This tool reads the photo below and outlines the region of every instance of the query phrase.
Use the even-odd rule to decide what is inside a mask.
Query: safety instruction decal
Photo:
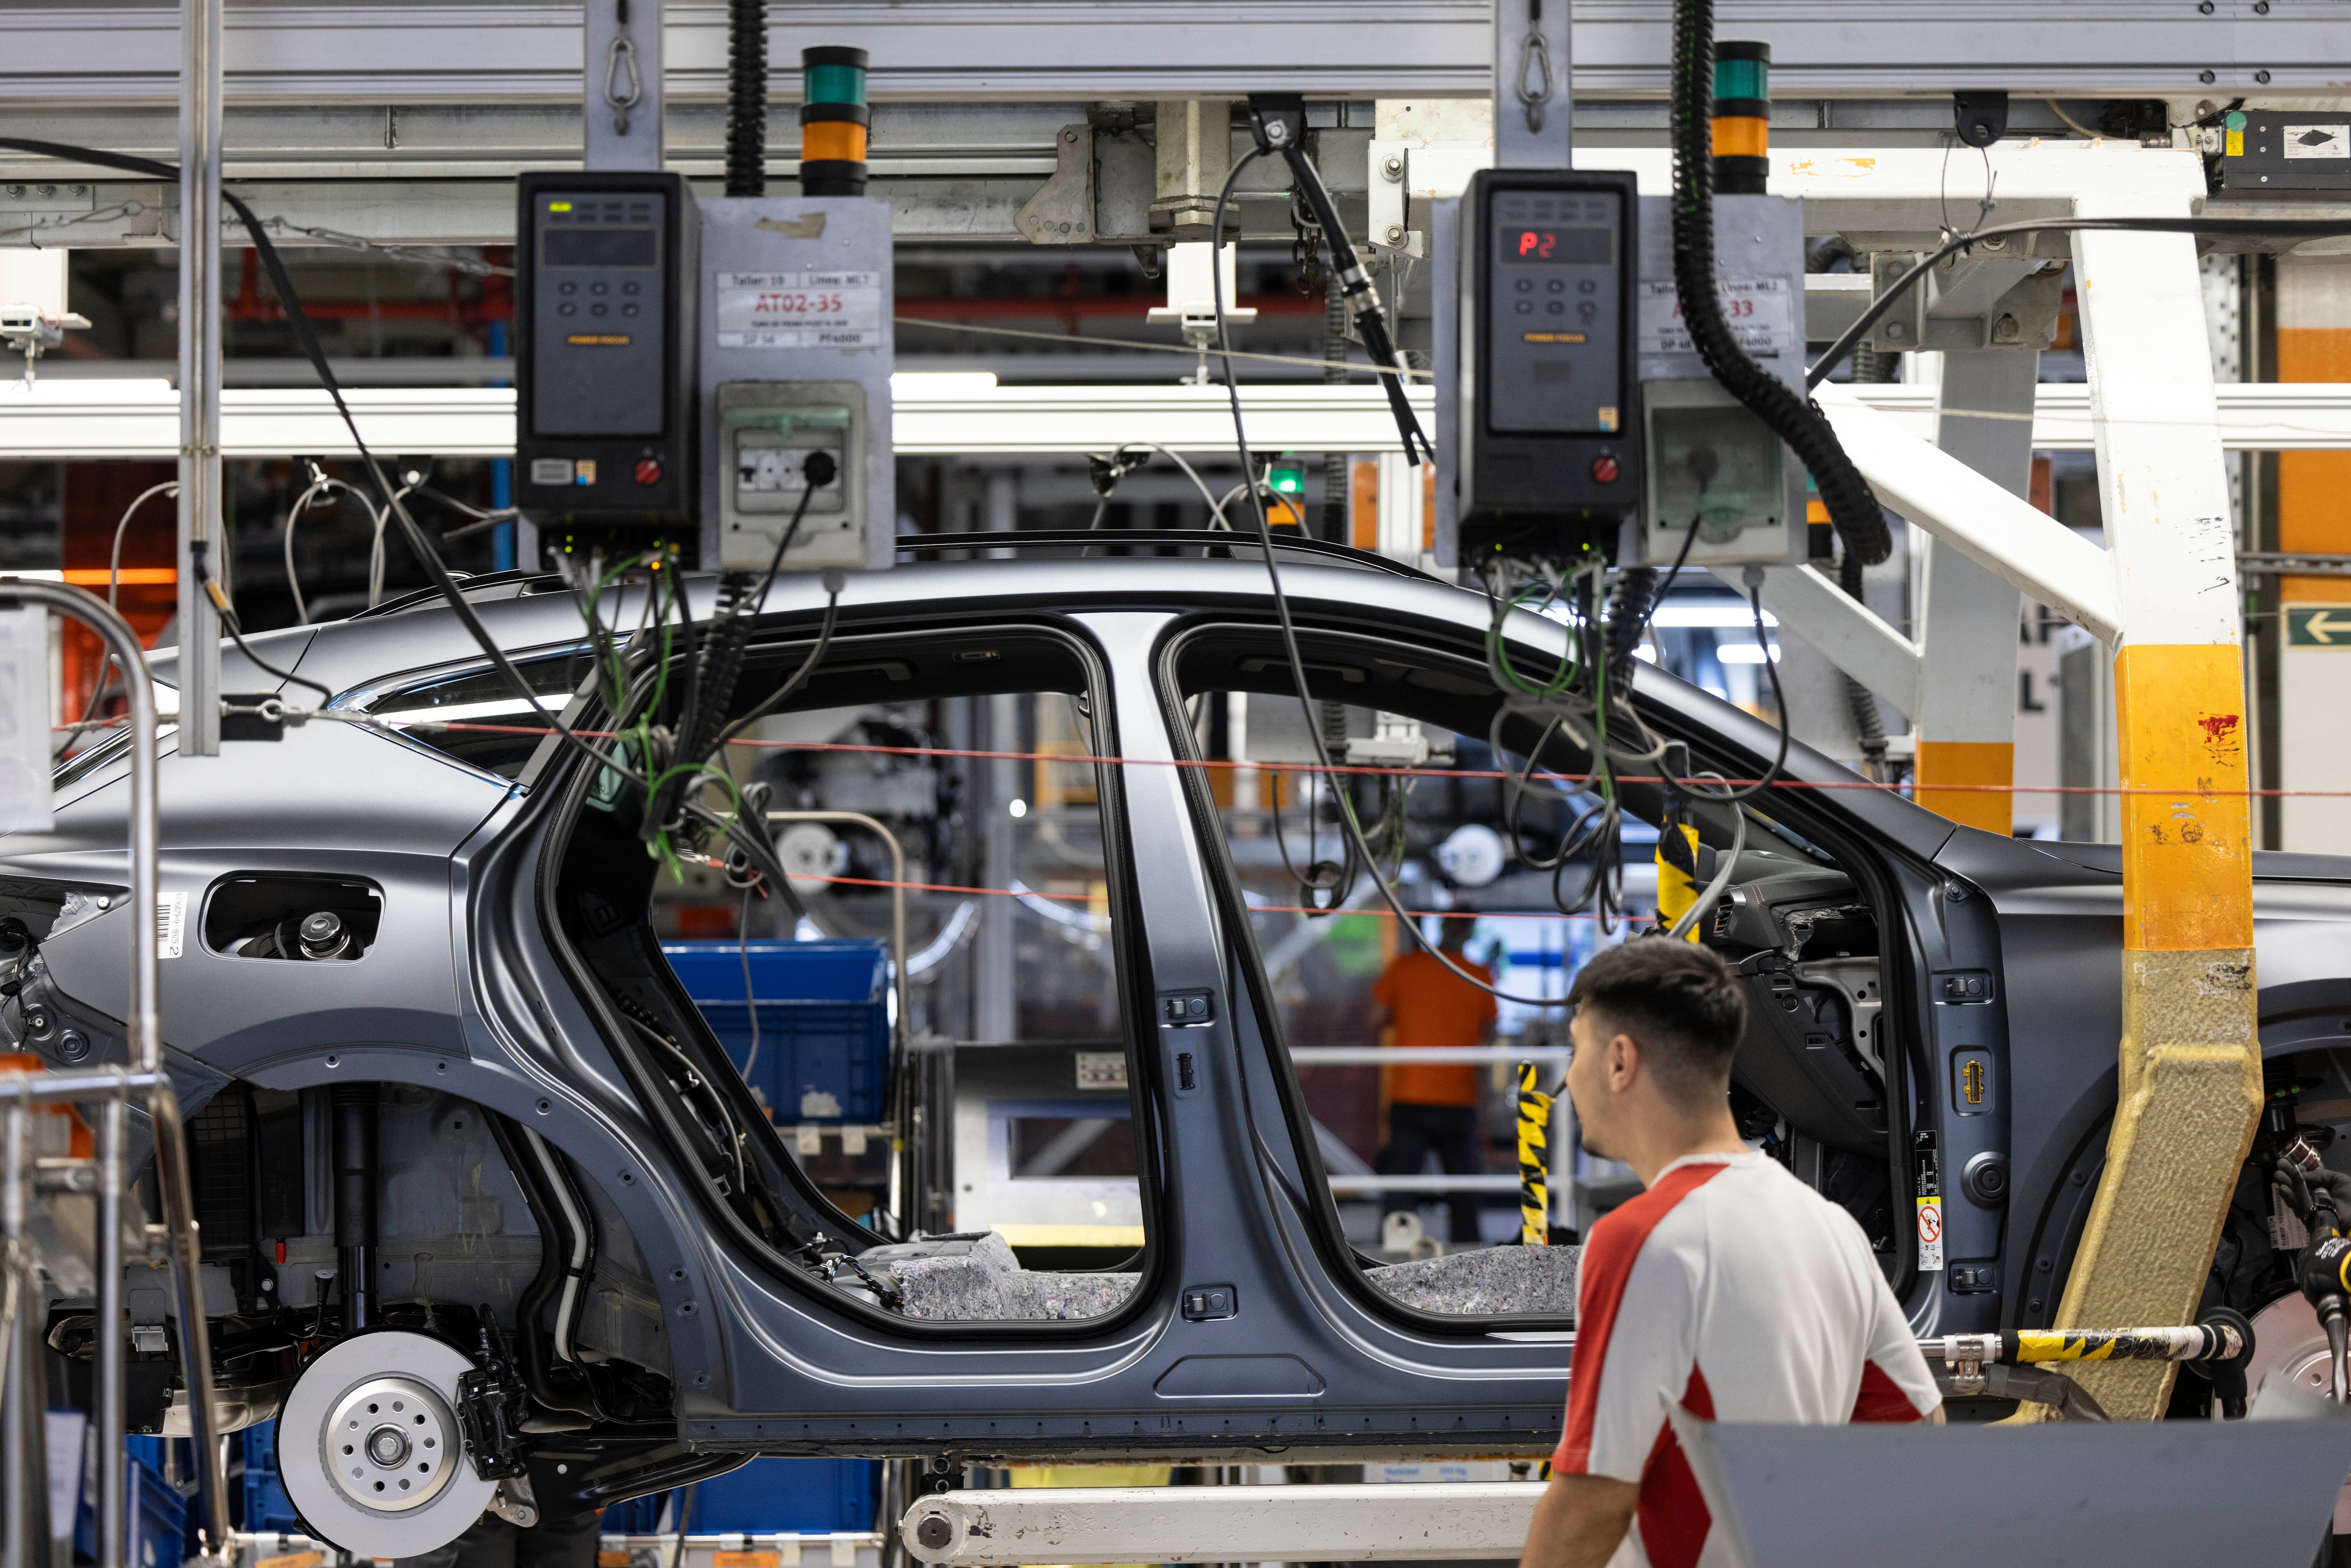
[[[1920,1271],[1941,1271],[1944,1268],[1943,1211],[1939,1178],[1939,1159],[1936,1133],[1922,1130],[1915,1134],[1917,1223],[1917,1267]]]
[[[188,895],[184,891],[161,894],[157,902],[156,940],[158,959],[177,959],[183,952]]]
[[[716,346],[741,349],[847,349],[878,347],[883,342],[881,277],[877,272],[722,273],[716,275]]]
[[[2278,127],[2283,155],[2286,161],[2323,159],[2339,160],[2351,159],[2351,126],[2340,121],[2318,123],[2285,123]]]
[[[1750,356],[1771,359],[1798,350],[1796,306],[1785,278],[1719,278],[1719,287],[1726,323]],[[1686,354],[1697,351],[1682,316],[1676,286],[1668,281],[1643,281],[1639,292],[1636,353],[1644,354]]]

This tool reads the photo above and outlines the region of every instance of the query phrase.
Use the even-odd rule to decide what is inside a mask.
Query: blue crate
[[[758,999],[760,1044],[748,1079],[780,1122],[879,1122],[887,1105],[890,1031],[887,944],[878,939],[843,939],[805,942],[754,941],[747,945],[753,994]],[[732,940],[664,943],[663,953],[738,1071],[751,1053],[750,1008],[745,997],[744,947]]]
[[[242,1483],[235,1496],[242,1508],[239,1528],[257,1533],[303,1533],[302,1525],[280,1479],[277,1460],[275,1421],[266,1421],[247,1427],[240,1434],[244,1458]]]
[[[132,1437],[125,1440],[131,1456],[125,1466],[126,1521],[124,1549],[126,1568],[176,1568],[187,1557],[189,1501],[162,1479],[161,1472],[139,1457],[141,1444],[161,1441]],[[74,1536],[77,1555],[97,1553],[96,1477],[86,1474]]]
[[[696,1483],[686,1497],[684,1529],[691,1534],[825,1533],[872,1531],[878,1516],[881,1461],[869,1459],[762,1458],[717,1478]]]

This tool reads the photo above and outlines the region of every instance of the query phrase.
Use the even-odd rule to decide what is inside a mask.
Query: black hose
[[[1882,775],[1887,750],[1886,738],[1876,696],[1864,684],[1848,674],[1843,676],[1862,755],[1874,769]],[[1839,582],[1845,594],[1859,603],[1864,602],[1864,567],[1859,559],[1848,551],[1839,562]]]
[[[1804,399],[1750,357],[1724,321],[1715,281],[1711,133],[1713,52],[1711,0],[1676,0],[1672,129],[1674,154],[1673,239],[1675,281],[1683,315],[1696,347],[1718,382],[1788,444],[1815,480],[1841,541],[1867,565],[1887,559],[1893,545],[1880,506],[1824,418]]]
[[[724,193],[728,197],[760,197],[766,194],[766,110],[768,85],[767,17],[765,0],[728,0],[728,57]]]

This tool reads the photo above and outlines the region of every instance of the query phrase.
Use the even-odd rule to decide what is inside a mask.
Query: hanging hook
[[[1525,115],[1527,129],[1531,134],[1540,134],[1544,124],[1545,106],[1554,94],[1555,83],[1546,39],[1541,29],[1541,0],[1530,0],[1528,23],[1514,91]],[[1540,89],[1531,89],[1528,84],[1531,68],[1539,73]]]
[[[627,9],[624,0],[618,11],[622,30],[616,33],[608,49],[607,66],[602,91],[605,103],[613,111],[614,134],[625,137],[629,132],[631,112],[642,99],[643,84],[636,51],[627,30]],[[616,84],[624,68],[629,84],[624,97],[616,91]]]

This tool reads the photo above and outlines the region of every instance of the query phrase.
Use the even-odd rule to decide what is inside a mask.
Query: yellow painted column
[[[2011,832],[2013,795],[2006,789],[2013,780],[2014,742],[1932,740],[1921,737],[1917,747],[1915,798],[1917,803],[1964,825],[2002,834]],[[1983,789],[1969,786],[1996,786]]]
[[[2249,779],[2234,545],[2192,242],[2183,235],[2080,235],[2075,253],[2107,542],[2113,551],[2124,637],[2116,663],[2125,905],[2119,1097],[2100,1186],[2056,1313],[2055,1327],[2108,1328],[2190,1322],[2257,1120],[2262,1093],[2254,987]],[[2078,1379],[2117,1418],[2155,1419],[2166,1405],[2175,1368],[2168,1364],[2082,1365]],[[2174,210],[2143,197],[2077,207],[2085,214]],[[2019,1257],[2010,1265],[2022,1277],[2037,1260]]]

